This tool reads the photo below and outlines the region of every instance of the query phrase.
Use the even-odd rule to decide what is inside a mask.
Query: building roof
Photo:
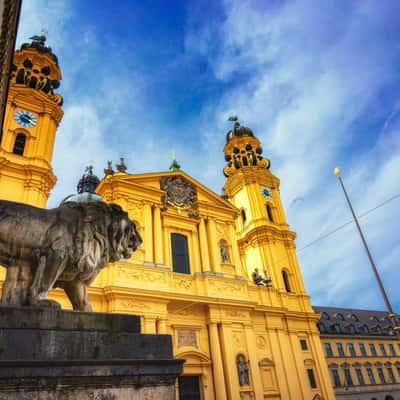
[[[395,334],[392,324],[387,312],[370,310],[365,310],[342,308],[335,307],[313,306],[314,311],[321,316],[318,325],[321,334],[348,335],[354,335],[389,336],[394,336]]]

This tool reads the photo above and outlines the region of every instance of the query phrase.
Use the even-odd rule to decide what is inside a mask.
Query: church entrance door
[[[179,400],[201,400],[200,391],[200,376],[196,375],[186,376],[181,376],[178,378],[179,394]]]

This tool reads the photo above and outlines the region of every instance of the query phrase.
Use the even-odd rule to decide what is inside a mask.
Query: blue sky
[[[131,173],[168,170],[170,154],[174,148],[183,170],[219,193],[224,182],[222,171],[224,138],[231,125],[225,119],[236,110],[242,123],[252,128],[263,144],[265,156],[270,158],[272,172],[281,179],[281,194],[289,223],[298,236],[296,241],[302,273],[314,305],[385,309],[353,223],[304,249],[310,243],[352,219],[338,183],[332,172],[334,165],[342,166],[342,174],[357,213],[361,214],[400,193],[400,28],[398,22],[400,3],[396,1],[274,1],[202,1],[131,1],[24,0],[17,43],[19,45],[44,28],[48,30],[48,43],[59,58],[63,76],[59,92],[64,96],[64,117],[57,134],[53,164],[58,180],[48,205],[56,206],[62,198],[73,192],[85,165],[91,162],[100,178],[107,160],[117,161],[123,155]],[[399,272],[400,244],[399,235],[400,197],[359,219],[397,313],[400,312]]]

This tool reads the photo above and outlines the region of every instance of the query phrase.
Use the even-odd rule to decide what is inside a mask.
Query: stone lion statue
[[[87,288],[106,264],[130,257],[140,244],[142,240],[134,225],[120,206],[101,202],[83,203],[66,203],[55,209],[43,209],[20,203],[0,200],[0,264],[8,269],[2,292],[1,303],[23,306],[45,306],[60,305],[45,298],[49,290],[56,287],[63,287],[75,310],[91,311],[92,307],[87,294]]]

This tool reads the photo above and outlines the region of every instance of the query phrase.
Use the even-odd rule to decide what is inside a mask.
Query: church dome
[[[66,197],[61,203],[62,204],[69,202],[91,202],[102,201],[101,197],[94,192],[100,182],[99,178],[93,174],[93,166],[87,166],[85,172],[79,181],[77,187],[77,194],[73,194]]]

